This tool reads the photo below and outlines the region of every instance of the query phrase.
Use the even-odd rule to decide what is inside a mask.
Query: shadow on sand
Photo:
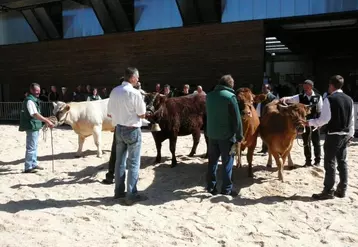
[[[70,152],[68,153],[64,153],[54,154],[54,156],[50,155],[40,156],[38,157],[38,161],[50,161],[54,158],[56,160],[61,160],[76,159],[75,154],[75,152]],[[25,160],[24,158],[16,160],[7,162],[0,161],[0,165],[17,165],[22,164],[26,161]],[[97,155],[97,151],[95,150],[87,150],[82,152],[82,157],[78,157],[78,158],[82,158],[88,156],[95,156]],[[103,150],[103,152],[110,152],[110,150]]]
[[[295,195],[287,197],[279,196],[268,196],[255,199],[237,197],[232,199],[226,196],[213,196],[205,191],[207,165],[203,164],[193,163],[182,163],[180,160],[186,160],[183,155],[179,161],[178,167],[172,168],[167,164],[160,164],[153,167],[155,174],[154,181],[146,190],[141,192],[148,196],[149,200],[141,202],[140,204],[149,206],[158,205],[177,200],[197,199],[201,201],[209,199],[212,203],[225,202],[229,202],[241,206],[259,204],[273,204],[288,201],[295,201],[295,200],[307,202],[311,201],[311,197],[306,197]],[[57,200],[51,199],[43,200],[35,199],[16,201],[10,201],[4,204],[0,204],[0,211],[15,213],[24,210],[36,210],[48,208],[61,208],[83,206],[94,206],[105,205],[109,206],[122,203],[118,200],[114,200],[111,196],[108,197],[101,197],[76,200]],[[100,170],[107,169],[106,163],[96,166],[87,167],[81,171],[68,173],[69,178],[65,180],[52,179],[44,183],[34,184],[20,184],[10,187],[16,189],[25,186],[33,188],[47,188],[59,185],[68,184],[82,184],[99,182],[95,177]],[[261,178],[247,178],[247,165],[242,168],[234,168],[233,177],[235,187],[240,189],[248,187],[255,183],[263,183],[268,182]],[[141,169],[144,169],[152,164],[155,158],[151,157],[143,156]],[[254,172],[262,169],[266,169],[266,167],[254,166]],[[221,178],[222,167],[219,165],[218,174],[218,178]],[[271,168],[271,172],[277,171],[277,168]],[[198,186],[202,187],[199,190],[193,189]]]

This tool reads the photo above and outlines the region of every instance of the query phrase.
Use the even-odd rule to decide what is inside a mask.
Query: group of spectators
[[[51,86],[50,88],[50,92],[49,92],[44,88],[41,89],[41,92],[39,98],[42,102],[57,102],[55,101],[72,102],[91,101],[98,100],[108,98],[109,96],[107,89],[108,88],[102,88],[101,92],[99,93],[97,88],[90,85],[87,85],[84,90],[83,88],[80,84],[73,93],[70,92],[67,87],[61,87],[61,89],[59,92],[56,86]],[[24,98],[28,97],[29,92],[24,92]]]

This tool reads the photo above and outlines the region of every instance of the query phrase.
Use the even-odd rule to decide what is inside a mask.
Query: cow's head
[[[305,120],[307,115],[310,114],[310,106],[299,103],[295,103],[297,104],[286,105],[278,104],[278,110],[283,114],[290,117],[294,126],[299,134],[300,134],[304,133],[305,129],[305,124],[304,126]]]
[[[146,106],[147,111],[153,113],[159,109],[162,104],[167,98],[165,95],[155,92],[151,93],[145,93],[144,96],[145,96],[144,99]]]
[[[64,123],[65,123],[67,115],[70,109],[70,106],[64,102],[58,101],[57,103],[53,102],[53,108],[54,106],[53,113],[56,117],[58,121],[59,126],[60,125]]]
[[[253,114],[252,113],[255,109],[253,104],[256,102],[256,97],[258,97],[259,96],[255,96],[249,88],[241,88],[236,91],[236,96],[242,113],[244,113],[243,118],[243,119],[247,118],[251,118]]]

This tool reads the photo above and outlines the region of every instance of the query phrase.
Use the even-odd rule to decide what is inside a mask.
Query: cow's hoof
[[[268,168],[272,168],[272,164],[267,164],[266,167]]]
[[[194,154],[196,153],[191,153],[187,156],[190,157],[194,157]]]
[[[171,165],[171,168],[173,168],[177,166],[177,162],[173,162]]]

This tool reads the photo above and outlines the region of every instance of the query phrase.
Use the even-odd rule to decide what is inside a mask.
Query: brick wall
[[[261,84],[264,70],[264,37],[263,22],[258,21],[235,23],[207,25],[183,28],[178,28],[150,31],[122,33],[102,36],[6,46],[0,46],[0,70],[1,76],[0,83],[9,85],[11,98],[18,99],[31,82],[37,82],[48,89],[50,85],[67,86],[72,90],[79,84],[89,84],[100,87],[108,87],[116,85],[119,77],[123,74],[123,69],[128,66],[134,66],[139,69],[142,82],[147,90],[154,90],[154,83],[169,84],[176,86],[180,86],[186,83],[203,85],[205,91],[210,89],[221,75],[228,73],[232,74],[237,84],[246,83]]]

